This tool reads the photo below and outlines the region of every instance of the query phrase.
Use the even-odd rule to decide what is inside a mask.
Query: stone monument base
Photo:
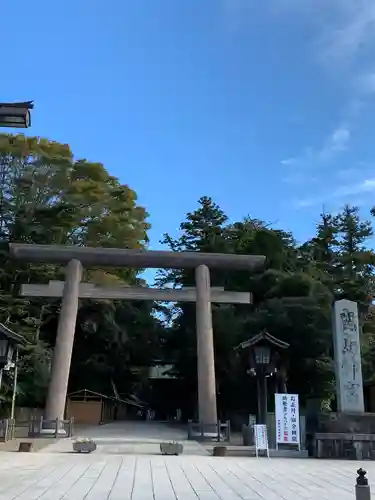
[[[319,415],[318,420],[317,430],[315,434],[315,453],[318,458],[337,458],[360,459],[375,459],[375,413],[328,413]]]
[[[226,452],[226,457],[256,457],[255,446],[233,445],[229,444],[225,444]],[[288,449],[280,449],[269,449],[269,453],[270,457],[279,458],[296,458],[300,459],[304,458],[308,458],[308,450]],[[213,455],[213,449],[218,445],[210,443],[210,444],[207,443],[203,445],[209,453]],[[264,451],[260,452],[260,456],[264,456]]]
[[[335,432],[352,433],[371,434],[375,434],[375,413],[347,413],[332,412],[330,413],[320,413],[318,419],[318,432]]]

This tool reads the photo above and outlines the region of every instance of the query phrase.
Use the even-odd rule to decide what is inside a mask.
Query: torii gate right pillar
[[[196,318],[197,352],[198,384],[198,402],[199,420],[202,425],[217,424],[217,412],[216,389],[215,372],[214,349],[212,321],[211,301],[210,292],[210,275],[209,268],[205,265],[200,265],[195,269],[196,289]]]

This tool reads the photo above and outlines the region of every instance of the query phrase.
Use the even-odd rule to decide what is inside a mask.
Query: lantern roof
[[[14,332],[4,325],[4,324],[0,323],[0,336],[3,337],[7,338],[8,340],[14,344],[24,344],[25,342],[25,338],[21,335]]]
[[[263,330],[263,331],[251,338],[243,342],[236,347],[236,350],[239,349],[251,348],[258,344],[263,343],[268,343],[275,346],[279,348],[285,349],[291,346],[290,344],[275,337],[267,332],[268,331]]]

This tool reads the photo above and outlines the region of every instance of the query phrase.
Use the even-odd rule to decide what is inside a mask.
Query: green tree
[[[289,384],[290,390],[296,390],[303,398],[311,396],[324,395],[331,390],[332,373],[330,319],[332,296],[329,289],[314,276],[302,268],[301,254],[291,233],[275,228],[257,218],[247,217],[243,220],[229,224],[226,216],[213,201],[205,197],[201,199],[197,211],[187,214],[187,220],[180,225],[181,235],[176,241],[168,237],[164,240],[171,250],[205,251],[231,253],[258,254],[266,256],[266,267],[255,272],[212,271],[212,286],[224,286],[229,290],[251,291],[254,301],[253,306],[235,305],[213,305],[213,316],[216,370],[219,410],[224,411],[256,411],[255,398],[243,398],[244,388],[248,387],[248,392],[255,391],[254,383],[246,374],[246,368],[235,355],[234,347],[244,340],[258,333],[264,328],[277,337],[290,343]],[[196,360],[195,309],[193,304],[179,304],[169,333],[170,337],[169,345],[183,387],[180,392],[184,395],[186,410],[191,417],[195,405],[196,389]],[[194,286],[194,276],[189,270],[178,273],[167,273],[167,282],[176,286]]]
[[[346,205],[340,213],[335,216],[328,214],[322,214],[320,222],[317,226],[316,235],[313,239],[307,242],[299,249],[304,269],[317,278],[331,291],[332,299],[339,300],[344,298],[358,302],[361,333],[362,356],[364,363],[364,375],[366,379],[372,376],[375,359],[373,349],[375,337],[373,316],[371,312],[374,293],[374,253],[370,246],[370,242],[373,235],[373,229],[370,221],[361,219],[358,207]]]
[[[171,306],[170,315],[173,321],[167,333],[166,351],[168,357],[174,359],[176,372],[179,378],[180,386],[176,389],[175,400],[175,408],[180,408],[185,416],[193,416],[195,411],[197,394],[197,366],[195,320],[195,305],[191,303],[179,303]],[[210,197],[202,197],[198,202],[198,209],[187,214],[186,220],[180,224],[181,237],[173,240],[169,235],[165,235],[162,243],[167,246],[173,251],[194,251],[211,252],[224,251],[224,233],[227,217],[217,204]],[[168,270],[159,272],[157,284],[176,287],[187,286],[195,286],[194,270]],[[223,286],[225,278],[222,273],[215,271],[211,273],[211,286]],[[217,311],[217,306],[213,306],[213,310]],[[214,335],[217,337],[217,327]]]
[[[339,228],[338,223],[338,218],[328,213],[321,213],[319,222],[316,227],[316,234],[312,239],[306,242],[298,249],[299,255],[299,262],[300,268],[310,274],[315,276],[323,282],[334,292],[338,271],[338,257],[337,253]]]
[[[70,391],[86,388],[106,394],[112,394],[114,383],[119,393],[125,396],[135,392],[144,390],[143,385],[145,381],[139,379],[138,375],[147,370],[152,364],[155,358],[160,357],[160,338],[162,334],[162,327],[158,319],[153,316],[153,304],[148,302],[134,302],[116,301],[111,303],[88,301],[86,305],[79,310],[70,381]],[[87,346],[90,346],[89,357]]]
[[[367,220],[361,220],[358,207],[353,207],[346,205],[343,210],[337,217],[337,223],[339,235],[337,247],[338,264],[341,272],[338,285],[338,295],[357,302],[361,311],[367,312],[368,306],[372,301],[374,294],[374,271],[375,257],[373,252],[369,247],[369,242],[373,235],[373,230],[371,222]]]
[[[27,337],[28,347],[21,360],[21,390],[37,403],[41,400],[40,388],[46,385],[49,374],[48,365],[44,361],[50,357],[50,348],[54,345],[59,307],[59,301],[32,300],[18,296],[21,283],[37,282],[46,283],[51,279],[63,279],[64,273],[60,266],[22,264],[8,259],[7,246],[9,242],[132,248],[142,248],[148,243],[147,232],[149,227],[146,211],[137,204],[136,193],[109,174],[102,164],[75,159],[68,145],[38,138],[3,134],[0,138],[0,289],[0,321]],[[126,343],[118,333],[123,325],[117,323],[116,316],[124,306],[120,303],[112,305],[100,304],[95,308],[100,314],[99,322],[103,339],[107,334],[113,343],[116,338],[119,346]],[[84,278],[101,284],[107,281],[132,284],[136,283],[138,270],[130,269],[110,269],[108,270],[86,270]],[[83,325],[92,316],[93,303],[83,300],[79,314]],[[93,363],[98,354],[93,348],[93,337],[86,344],[86,359]],[[96,380],[100,379],[101,367],[97,362]],[[80,343],[82,330],[77,329],[76,343]],[[149,309],[142,311],[153,322]],[[118,354],[113,345],[110,355]],[[113,361],[107,357],[106,362],[110,367]],[[31,394],[33,385],[36,393]]]

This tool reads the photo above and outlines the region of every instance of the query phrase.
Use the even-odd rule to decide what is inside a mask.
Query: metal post
[[[79,294],[79,288],[82,276],[82,268],[81,263],[77,260],[71,260],[67,267],[60,315],[51,371],[51,379],[49,384],[45,414],[45,420],[49,421],[53,421],[57,418],[63,420],[64,414],[69,376],[78,308]]]
[[[257,385],[258,407],[258,424],[267,424],[267,398],[268,400],[267,391],[267,378],[262,370],[256,377],[257,381]]]
[[[216,386],[215,377],[214,348],[212,324],[211,298],[210,295],[210,275],[208,267],[204,265],[200,265],[195,269],[196,287],[196,319],[197,341],[198,388],[198,397],[199,419],[200,423],[204,425],[217,425],[217,420]]]
[[[264,373],[263,378],[263,410],[264,420],[262,423],[266,425],[267,425],[267,421],[268,403],[268,389],[267,378]]]
[[[370,487],[368,484],[368,480],[366,477],[367,472],[361,468],[357,470],[358,477],[356,479],[355,492],[356,500],[371,500],[371,494]]]
[[[16,350],[15,363],[14,375],[13,388],[12,398],[11,409],[11,413],[10,417],[13,421],[15,414],[15,406],[17,390],[18,372],[18,349]]]
[[[4,441],[7,442],[9,437],[9,419],[5,419],[4,422],[5,422],[4,437]]]

